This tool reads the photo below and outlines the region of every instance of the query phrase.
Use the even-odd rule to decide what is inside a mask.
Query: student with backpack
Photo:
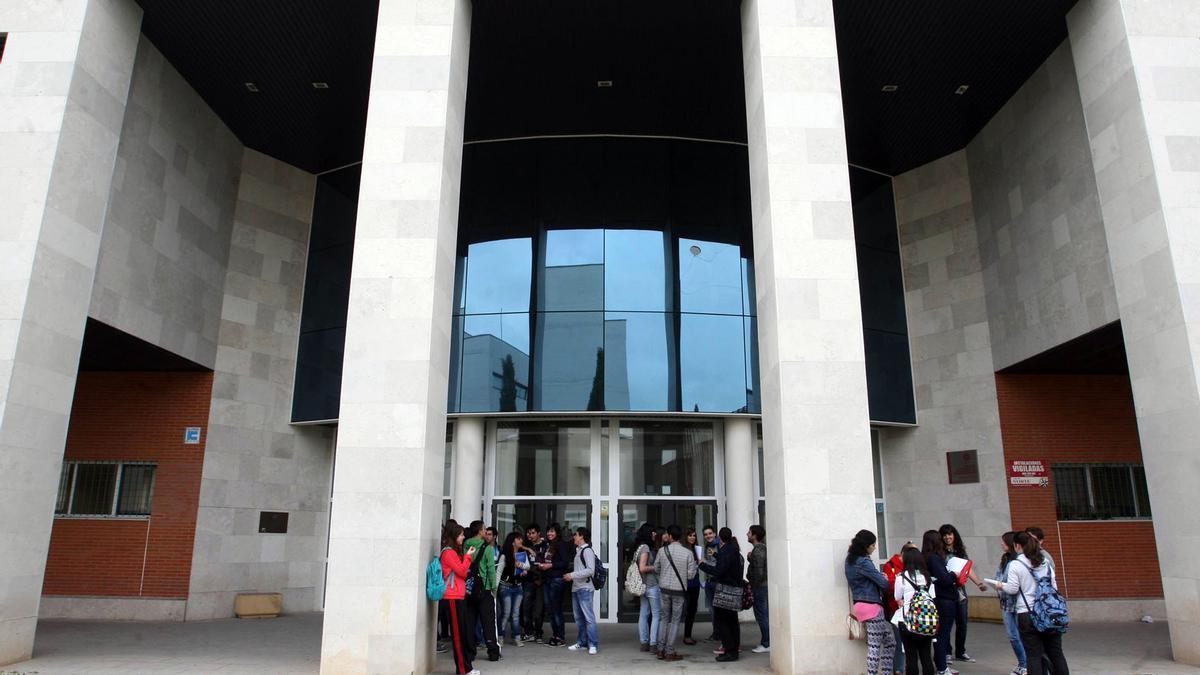
[[[935,603],[938,613],[939,629],[934,646],[934,659],[939,675],[957,675],[957,671],[950,669],[948,663],[952,631],[956,620],[958,607],[958,587],[957,576],[946,568],[947,555],[943,538],[936,529],[924,532],[921,551],[935,589]]]
[[[465,599],[467,582],[472,561],[478,549],[469,546],[463,553],[464,529],[453,521],[445,526],[438,560],[444,580],[443,598],[446,602],[450,616],[451,643],[450,648],[457,675],[479,675],[479,671],[474,669],[472,664],[475,654],[473,638],[475,619],[474,613]]]
[[[639,601],[639,614],[638,627],[640,646],[640,651],[658,653],[658,636],[660,631],[661,611],[661,592],[654,564],[656,555],[660,544],[660,537],[656,529],[649,523],[644,523],[637,531],[635,542],[636,546],[633,556],[637,569],[640,574],[643,588]]]
[[[601,565],[598,556],[590,544],[590,531],[585,527],[578,527],[574,534],[575,553],[572,572],[565,574],[562,580],[572,582],[572,604],[574,619],[578,629],[578,637],[576,643],[567,648],[572,651],[586,649],[589,655],[596,655],[599,646],[597,620],[593,601],[596,588],[593,580],[597,578]]]
[[[901,548],[899,552],[895,554],[886,562],[882,565],[881,570],[888,581],[888,587],[885,593],[885,618],[895,626],[895,636],[896,646],[893,653],[893,669],[896,675],[905,671],[906,660],[901,638],[900,629],[893,620],[900,604],[894,597],[896,579],[904,572],[903,553],[909,549],[920,550],[909,540]]]
[[[933,600],[936,591],[932,584],[924,557],[914,545],[904,549],[901,558],[902,569],[898,571],[892,596],[897,605],[892,621],[898,628],[905,655],[905,675],[935,675],[935,668],[932,656],[932,643],[938,631],[937,610]]]
[[[1065,601],[1058,592],[1054,569],[1048,563],[1036,538],[1027,531],[1015,534],[1015,542],[1022,552],[1008,566],[1006,579],[1001,585],[1002,591],[1017,596],[1016,609],[1018,630],[1027,658],[1028,675],[1043,675],[1043,655],[1049,658],[1054,675],[1069,675],[1069,669],[1062,647],[1062,634],[1066,631],[1068,619]]]
[[[484,536],[484,529],[482,521],[475,520],[469,525],[466,532],[467,539],[466,544],[479,552],[471,564],[471,572],[467,580],[467,592],[466,599],[471,605],[481,627],[489,661],[498,661],[501,657],[501,650],[497,637],[495,592],[498,586],[496,574],[494,547],[487,545]]]

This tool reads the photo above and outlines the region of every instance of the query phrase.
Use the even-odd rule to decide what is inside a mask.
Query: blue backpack
[[[1036,583],[1032,607],[1022,591],[1021,595],[1035,629],[1040,632],[1052,632],[1065,633],[1068,629],[1069,619],[1066,600],[1061,596],[1053,584],[1050,571],[1038,577],[1029,565],[1021,563],[1033,576]]]
[[[446,579],[440,561],[440,553],[428,564],[426,572],[427,576],[426,585],[426,592],[429,599],[435,601],[439,601],[444,597],[446,589]]]

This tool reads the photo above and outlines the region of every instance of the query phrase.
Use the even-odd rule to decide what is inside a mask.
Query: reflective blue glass
[[[529,409],[529,391],[528,380],[530,351],[529,314],[514,314],[470,316],[463,317],[463,333],[461,351],[460,412],[513,411],[525,411]]]
[[[631,311],[665,311],[670,309],[668,299],[671,295],[671,280],[667,273],[667,263],[669,251],[666,245],[666,235],[660,231],[634,230],[606,230],[604,243],[605,253],[604,301],[606,310]]]
[[[740,315],[743,307],[741,257],[740,246],[685,238],[680,238],[678,246],[680,298],[680,311]]]
[[[742,280],[742,300],[743,314],[749,316],[756,316],[756,297],[753,261],[746,258],[741,258]]]
[[[598,310],[603,308],[604,277],[604,230],[589,230],[553,230],[546,232],[544,251],[544,263],[539,280],[540,297],[539,311],[565,311]]]
[[[484,242],[469,245],[466,263],[465,298],[465,312],[471,314],[529,311],[532,271],[532,241],[528,237]]]
[[[747,401],[747,413],[758,413],[762,410],[758,386],[759,381],[757,329],[757,320],[753,317],[743,317],[743,323],[744,329],[745,381]]]
[[[535,354],[536,361],[534,399],[534,410],[604,410],[604,387],[603,314],[596,312],[546,312],[537,315],[537,338]]]
[[[743,412],[747,404],[746,387],[744,333],[743,317],[694,314],[682,314],[680,318],[680,375],[682,410],[704,412]]]
[[[621,313],[607,312],[604,321],[605,349],[604,403],[607,410],[638,410],[659,411],[670,410],[672,406],[673,340],[673,318],[671,314],[657,312],[639,313]]]

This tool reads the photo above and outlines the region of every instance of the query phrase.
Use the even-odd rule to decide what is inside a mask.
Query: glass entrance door
[[[524,532],[529,524],[539,524],[544,537],[549,524],[558,522],[561,527],[564,539],[570,545],[572,534],[575,529],[582,526],[591,528],[591,504],[585,501],[562,501],[537,500],[520,502],[512,501],[496,501],[493,505],[492,519],[501,543],[510,531]],[[569,587],[563,595],[564,616],[567,622],[573,622],[570,592]]]
[[[695,529],[701,542],[703,528],[707,525],[717,525],[717,505],[715,500],[647,500],[643,501],[621,500],[618,507],[620,517],[619,526],[620,565],[616,567],[621,578],[618,620],[622,622],[634,622],[638,620],[640,598],[631,595],[624,588],[623,582],[625,571],[633,560],[633,555],[637,547],[635,540],[637,530],[644,523],[665,527],[676,523],[685,533],[690,527]],[[709,610],[705,596],[701,592],[698,613],[707,614]]]

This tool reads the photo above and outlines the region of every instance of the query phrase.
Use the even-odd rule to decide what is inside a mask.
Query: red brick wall
[[[187,598],[213,374],[200,372],[81,372],[78,378],[65,451],[66,460],[147,460],[157,462],[150,519],[89,519],[55,518],[43,589],[45,595],[140,596],[163,598]],[[202,427],[201,445],[184,445],[183,439],[186,426]]]
[[[995,375],[1006,466],[1013,460],[1041,460],[1048,470],[1055,463],[1122,462],[1141,463],[1141,453],[1129,379],[1121,375]],[[1142,598],[1163,596],[1152,522],[1148,521],[1057,521],[1053,482],[1049,487],[1007,486],[1014,529],[1040,525],[1046,533],[1045,546],[1058,563],[1060,584],[1072,598]],[[1134,566],[1118,561],[1139,560]]]

